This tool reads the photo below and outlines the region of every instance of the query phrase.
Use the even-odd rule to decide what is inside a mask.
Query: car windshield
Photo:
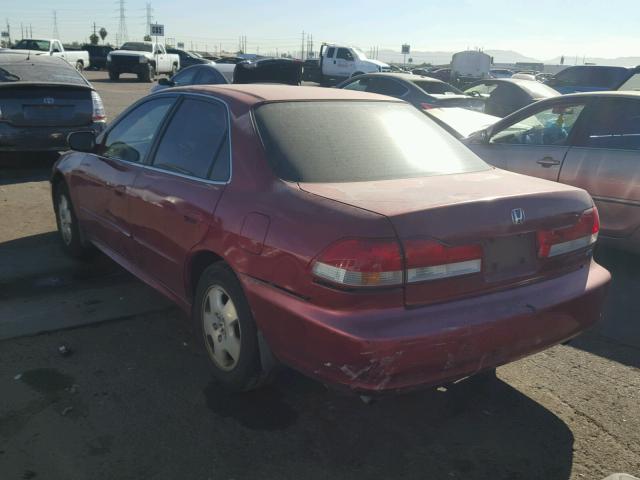
[[[277,176],[285,180],[296,182],[354,182],[418,177],[486,170],[490,167],[430,119],[408,104],[391,102],[326,101],[307,102],[266,103],[255,110],[256,122],[265,147],[268,161]]]
[[[429,94],[464,94],[462,91],[446,83],[437,82],[433,81],[421,80],[417,80],[412,82],[418,87],[424,91]]]
[[[32,50],[39,51],[43,51],[48,52],[50,48],[50,41],[46,40],[23,39],[15,43],[15,45],[11,48],[16,49]]]
[[[148,52],[152,52],[152,45],[147,43],[139,42],[127,42],[120,47],[120,50],[139,51]]]
[[[18,63],[0,64],[0,82],[12,82],[17,81],[47,83],[64,83],[80,85],[87,85],[86,81],[81,74],[61,60],[61,64],[55,63],[46,63],[26,61]]]

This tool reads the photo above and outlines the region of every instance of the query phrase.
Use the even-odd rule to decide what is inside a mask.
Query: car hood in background
[[[426,113],[458,138],[465,138],[476,132],[484,129],[498,122],[501,118],[476,111],[457,107],[451,108],[435,108],[427,110]]]

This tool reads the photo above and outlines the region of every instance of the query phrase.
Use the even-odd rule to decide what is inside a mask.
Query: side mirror
[[[158,84],[161,85],[171,87],[175,85],[175,81],[174,83],[171,79],[164,77],[163,77],[158,80]]]
[[[68,135],[67,140],[68,145],[72,150],[82,152],[93,152],[95,148],[95,140],[96,138],[94,132],[88,132],[84,131],[82,132],[73,132]]]

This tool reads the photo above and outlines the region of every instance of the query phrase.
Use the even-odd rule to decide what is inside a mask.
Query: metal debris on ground
[[[58,352],[63,356],[68,356],[72,354],[74,352],[73,351],[68,345],[63,343],[58,348]]]

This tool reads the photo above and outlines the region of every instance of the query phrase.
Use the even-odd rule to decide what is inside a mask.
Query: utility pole
[[[127,42],[128,38],[126,23],[125,6],[125,0],[119,0],[119,30],[118,34],[119,40],[123,43]]]
[[[24,31],[23,24],[22,21],[20,25],[21,27],[21,39],[24,39]]]
[[[55,39],[59,39],[59,34],[57,20],[57,11],[55,10],[53,10],[53,38]]]
[[[6,27],[8,35],[8,43],[10,47],[11,43],[12,45],[11,38],[10,26],[8,18],[6,18]]]
[[[302,34],[301,49],[301,60],[304,61],[304,47],[305,33],[303,30]]]

